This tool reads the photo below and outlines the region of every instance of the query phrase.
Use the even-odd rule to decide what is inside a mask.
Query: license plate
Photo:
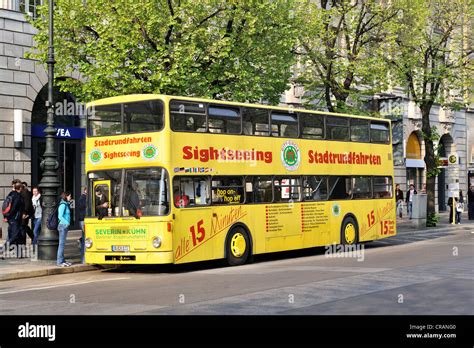
[[[117,252],[129,252],[130,250],[130,246],[120,245],[113,245],[112,247],[112,251]]]

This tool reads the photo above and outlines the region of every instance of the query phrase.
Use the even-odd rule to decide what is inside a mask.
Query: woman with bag
[[[59,204],[58,213],[58,219],[59,223],[58,225],[59,239],[59,243],[57,255],[57,265],[60,267],[68,267],[72,265],[70,262],[66,262],[64,255],[64,249],[66,241],[68,229],[69,229],[71,218],[70,202],[72,198],[70,191],[64,191],[61,196],[61,200]]]
[[[33,187],[32,192],[33,193],[32,200],[32,205],[34,210],[33,221],[33,232],[34,238],[32,244],[35,245],[38,243],[38,238],[40,233],[42,216],[41,197],[40,191],[38,187]]]

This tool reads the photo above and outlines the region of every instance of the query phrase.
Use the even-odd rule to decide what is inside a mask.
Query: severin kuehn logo
[[[146,144],[142,151],[143,154],[143,158],[147,160],[151,160],[155,159],[158,155],[158,150],[156,146],[152,144]]]
[[[102,152],[98,149],[94,149],[90,152],[89,157],[89,159],[92,164],[96,164],[100,162],[102,160],[103,156]]]
[[[290,170],[294,170],[298,169],[299,166],[301,161],[301,156],[300,151],[298,146],[295,142],[291,141],[287,141],[282,145],[281,152],[281,158],[282,162],[286,169]]]

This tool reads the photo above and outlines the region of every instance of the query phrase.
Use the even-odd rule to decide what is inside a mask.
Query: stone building
[[[40,164],[45,147],[44,131],[46,120],[47,81],[48,77],[44,65],[25,57],[25,53],[32,49],[35,30],[28,22],[26,16],[36,16],[36,9],[41,0],[0,0],[0,203],[11,190],[11,182],[13,178],[18,178],[32,186],[37,185],[41,179]],[[82,152],[84,145],[84,122],[77,110],[74,98],[70,94],[55,91],[54,96],[57,111],[61,111],[56,118],[58,131],[56,145],[60,167],[58,173],[61,184],[61,190],[70,190],[74,197],[79,197],[84,165]]]
[[[436,129],[440,137],[440,141],[434,145],[439,147],[439,153],[442,161],[441,173],[437,176],[436,191],[436,211],[446,211],[449,190],[458,186],[465,193],[468,187],[468,163],[470,166],[471,180],[474,184],[474,122],[472,109],[462,109],[458,111],[444,109],[435,104],[432,108],[430,116],[430,122]],[[374,96],[378,109],[383,116],[392,120],[392,124],[394,159],[394,179],[396,184],[400,184],[401,189],[406,192],[410,184],[414,184],[416,189],[421,192],[425,189],[426,177],[426,167],[424,161],[425,148],[421,129],[422,123],[420,109],[404,93],[402,89],[395,89],[389,94],[382,94]],[[282,96],[282,104],[297,106],[301,104],[304,91],[302,87],[294,86]],[[467,142],[468,132],[470,132],[470,139],[469,152]]]

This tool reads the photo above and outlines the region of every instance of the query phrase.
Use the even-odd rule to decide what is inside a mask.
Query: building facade
[[[48,78],[45,66],[37,61],[27,58],[26,53],[32,48],[35,29],[27,20],[27,16],[35,15],[39,0],[0,0],[0,204],[11,190],[11,181],[16,177],[32,186],[38,185],[41,179],[41,170],[40,165],[45,148],[44,130],[46,121],[47,82]],[[58,154],[59,166],[58,174],[61,184],[60,190],[70,190],[75,198],[79,196],[84,169],[84,121],[72,95],[55,90],[54,99],[57,115],[55,119],[58,131],[57,133],[56,150]],[[6,226],[2,226],[3,239],[6,235]]]
[[[450,110],[442,108],[436,104],[431,108],[430,120],[431,126],[435,127],[440,139],[435,144],[441,159],[440,173],[437,177],[436,188],[436,211],[444,211],[448,209],[447,202],[452,190],[459,188],[466,195],[468,187],[468,174],[471,174],[471,183],[474,184],[474,114],[472,109]],[[426,191],[426,166],[424,162],[425,148],[422,132],[422,119],[421,113],[417,105],[405,95],[402,89],[395,89],[389,94],[376,95],[374,99],[381,115],[392,120],[392,139],[393,143],[395,183],[400,185],[401,189],[406,192],[410,184],[414,185],[418,192]],[[293,86],[282,98],[282,104],[297,106],[301,105],[304,94],[302,87]],[[468,146],[468,136],[470,141]]]

